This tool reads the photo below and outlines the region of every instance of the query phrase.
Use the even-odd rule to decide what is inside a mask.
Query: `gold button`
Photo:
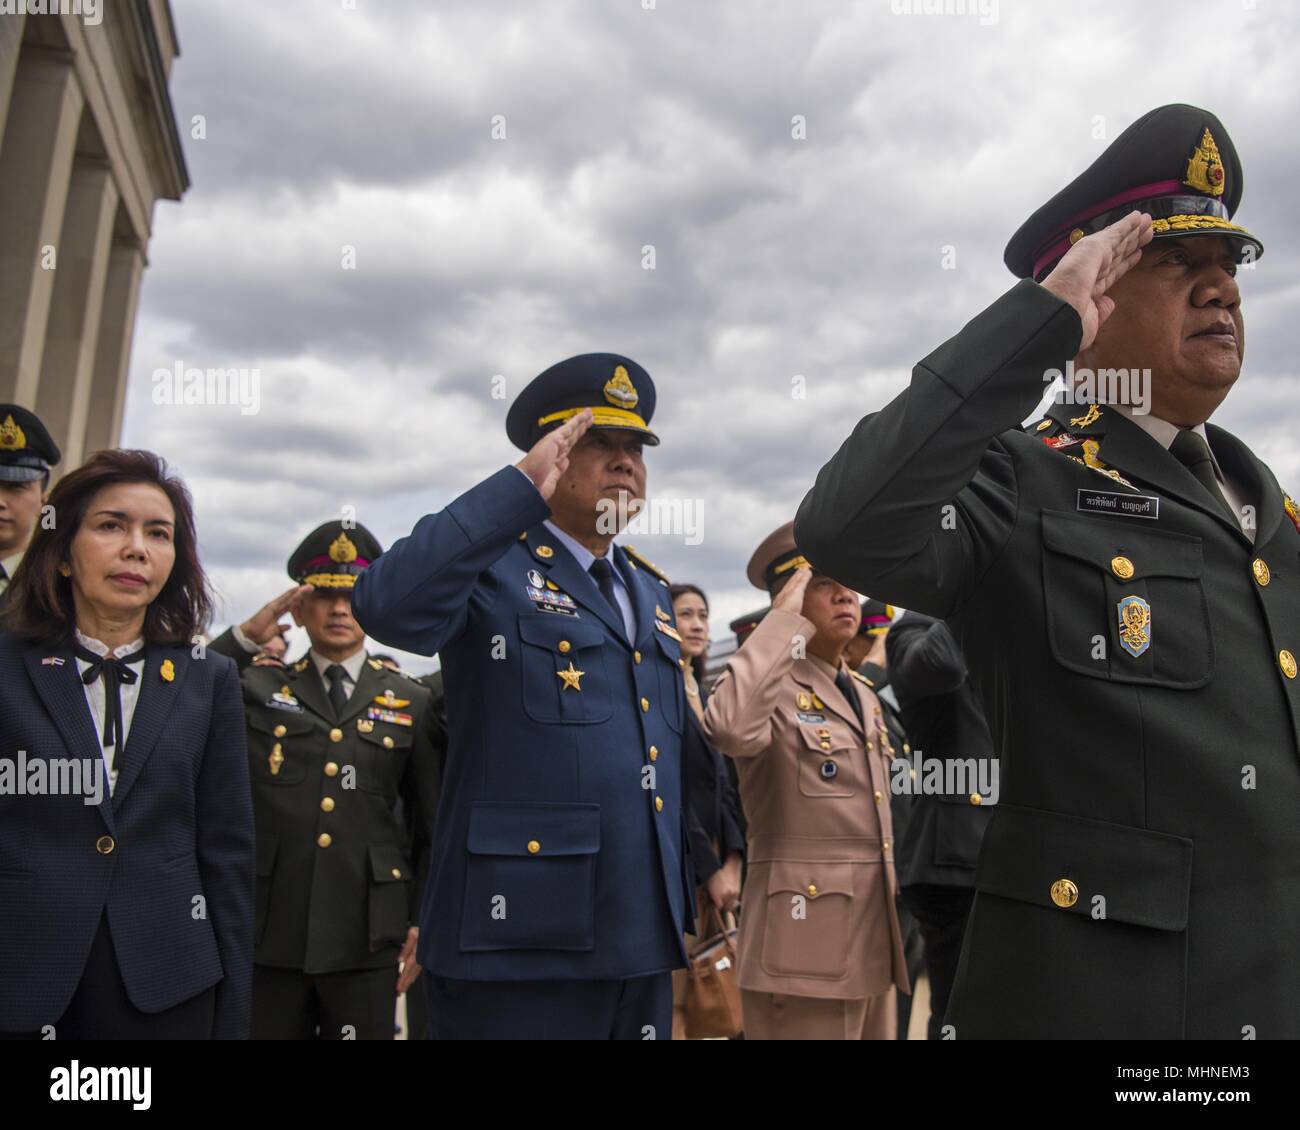
[[[1066,908],[1073,906],[1078,900],[1078,889],[1075,883],[1068,879],[1062,878],[1054,882],[1049,890],[1052,901],[1059,907]]]
[[[679,658],[678,662],[680,667],[684,670],[686,666],[686,658]]]
[[[643,712],[648,712],[650,704],[648,698],[642,697],[640,701],[640,705]]]
[[[807,892],[810,897],[814,897],[818,894],[818,889],[815,884],[810,883],[807,888]]]
[[[97,839],[95,844],[97,852],[103,855],[111,854],[115,847],[115,842],[112,836],[104,835]]]
[[[969,798],[971,805],[978,806],[982,804],[982,798],[980,794],[976,793],[972,793]]]
[[[1132,577],[1134,573],[1134,566],[1129,558],[1122,556],[1115,556],[1110,563],[1111,569],[1115,576],[1121,579],[1128,579]]]
[[[876,803],[879,804],[882,800],[882,793],[878,790],[874,792],[874,798]]]
[[[649,757],[652,762],[656,761],[658,756],[658,751],[656,746],[652,745],[649,748]]]
[[[320,806],[323,812],[332,812],[335,807],[335,800],[331,797],[325,797],[321,799]]]
[[[885,840],[883,844],[883,852],[887,857],[890,853],[891,849],[891,843],[889,840]]]
[[[343,739],[343,731],[337,727],[330,730],[329,735],[331,742],[338,743]]]
[[[634,659],[635,663],[640,664],[642,659],[641,651],[635,649],[634,654]]]
[[[562,640],[557,644],[558,650],[561,654],[567,654],[571,649],[571,643],[566,640]]]
[[[655,797],[655,805],[656,811],[662,812],[664,805],[662,797]]]
[[[384,735],[382,742],[383,746],[387,749],[391,749],[394,748],[394,741],[392,737],[388,735]]]
[[[339,771],[339,767],[337,763],[331,761],[326,764],[324,771],[327,776],[334,777]]]
[[[400,879],[402,876],[400,869],[396,868],[392,868],[391,874],[394,879]]]
[[[276,738],[284,737],[287,731],[285,725],[279,724],[274,729],[273,733]]]
[[[1289,650],[1284,649],[1279,652],[1279,663],[1283,672],[1288,679],[1294,679],[1297,674],[1297,665],[1295,657]]]
[[[317,840],[318,845],[323,848],[329,847],[332,842],[332,836],[328,833],[322,833]]]
[[[1270,578],[1270,571],[1266,563],[1261,558],[1256,558],[1252,563],[1252,571],[1255,579],[1261,587],[1269,584]]]
[[[527,849],[530,854],[537,854],[540,850],[540,843],[535,840],[530,840],[527,845]]]
[[[1080,239],[1084,238],[1085,232],[1081,229],[1076,227],[1070,231],[1068,238],[1071,245],[1077,243]]]

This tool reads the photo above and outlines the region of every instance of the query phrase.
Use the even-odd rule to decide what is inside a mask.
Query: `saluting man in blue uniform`
[[[570,358],[543,372],[522,391],[507,415],[507,435],[526,455],[424,519],[357,580],[353,611],[369,635],[393,647],[442,657],[450,744],[419,941],[435,1038],[670,1038],[671,970],[685,964],[681,933],[690,928],[693,881],[686,856],[682,764],[685,705],[680,650],[666,577],[613,537],[646,496],[642,447],[660,442],[648,426],[655,406],[655,388],[646,370],[626,357],[602,352]]]

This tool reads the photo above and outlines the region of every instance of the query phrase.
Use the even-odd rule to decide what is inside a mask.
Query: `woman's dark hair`
[[[690,583],[675,583],[669,585],[670,597],[674,603],[678,597],[690,593],[698,596],[704,604],[707,615],[709,608],[708,598],[700,587]],[[703,684],[706,672],[706,662],[705,655],[701,654],[691,660],[692,669],[697,682]]]
[[[70,560],[72,544],[95,494],[108,487],[139,482],[158,487],[168,498],[174,511],[174,565],[166,582],[146,611],[143,634],[146,644],[189,643],[207,627],[212,614],[212,595],[198,557],[191,496],[181,479],[170,472],[164,459],[149,451],[112,449],[98,452],[56,484],[45,502],[56,521],[49,527],[40,522],[9,587],[4,627],[19,637],[33,642],[66,643],[72,639],[75,622],[72,580],[59,574],[60,565]]]

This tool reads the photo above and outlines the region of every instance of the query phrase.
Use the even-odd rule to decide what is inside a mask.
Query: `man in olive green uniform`
[[[950,1037],[966,1038],[1300,1038],[1300,679],[1300,510],[1243,441],[1208,421],[1238,379],[1244,347],[1241,284],[1263,248],[1233,217],[1242,194],[1242,166],[1224,125],[1210,112],[1180,104],[1152,111],[1122,133],[1084,173],[1034,213],[1010,241],[1005,260],[1022,281],[916,366],[908,390],[862,423],[820,473],[796,520],[796,534],[809,559],[842,582],[947,621],[964,652],[1000,761],[1000,802],[989,819],[976,871],[974,900],[946,1020]],[[1048,384],[1069,369],[1083,388],[1022,431]]]
[[[383,551],[368,530],[334,521],[311,532],[291,557],[287,571],[299,585],[209,645],[241,663],[257,835],[257,890],[251,1035],[256,1039],[392,1039],[397,995],[419,976],[415,953],[418,902],[427,869],[431,827],[438,791],[438,751],[444,738],[426,688],[366,655],[362,630],[351,615],[350,598],[354,581]],[[253,665],[252,658],[277,629],[279,616],[289,610],[312,639],[309,654],[288,667]]]

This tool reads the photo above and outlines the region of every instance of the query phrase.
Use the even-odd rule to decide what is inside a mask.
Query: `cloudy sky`
[[[699,582],[712,596],[714,632],[764,599],[744,583],[743,568],[757,541],[791,515],[818,469],[859,418],[904,388],[912,365],[1013,283],[1000,258],[1007,238],[1032,210],[1086,166],[1133,119],[1159,104],[1183,101],[1212,108],[1229,128],[1246,166],[1241,219],[1268,247],[1257,269],[1242,274],[1248,345],[1244,378],[1215,419],[1244,437],[1293,492],[1300,490],[1296,367],[1289,333],[1299,292],[1293,186],[1300,178],[1294,55],[1300,12],[1285,0],[973,1],[946,15],[909,11],[943,4],[796,0],[280,0],[258,4],[171,0],[182,50],[171,84],[194,186],[181,204],[158,205],[134,349],[123,443],[154,448],[177,464],[195,492],[204,554],[231,618],[242,618],[289,584],[283,564],[302,534],[348,507],[386,544],[518,454],[503,434],[508,399],[551,362],[585,351],[616,351],[635,357],[657,381],[660,447],[647,450],[651,496],[702,501],[701,538],[667,534],[630,539],[673,578]],[[155,404],[153,373],[179,365],[260,370],[260,408]]]

